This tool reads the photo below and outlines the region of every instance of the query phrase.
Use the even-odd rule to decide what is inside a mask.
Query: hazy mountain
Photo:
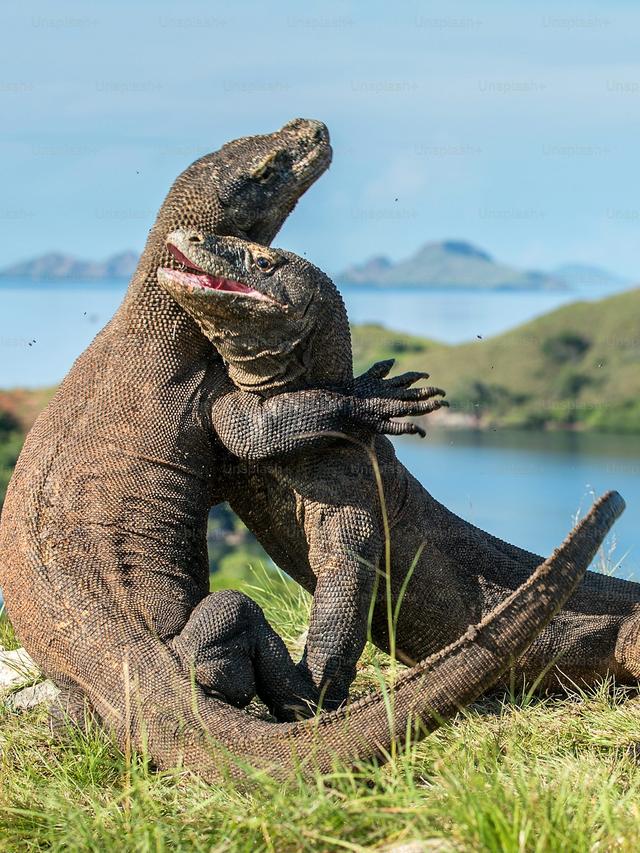
[[[47,253],[25,261],[0,269],[0,278],[19,278],[33,280],[77,280],[126,279],[130,278],[138,262],[138,255],[132,251],[126,251],[114,255],[101,262],[81,260],[69,255],[57,252]]]
[[[558,277],[544,272],[520,270],[496,261],[486,252],[461,239],[426,243],[411,257],[394,263],[383,257],[373,258],[361,265],[352,266],[337,276],[338,281],[344,283],[364,283],[382,286],[395,285],[407,285],[434,288],[442,288],[567,290],[569,286]]]
[[[614,287],[628,285],[631,281],[600,267],[585,264],[575,263],[561,265],[550,272],[551,274],[565,282],[572,287],[589,286],[609,286]]]
[[[383,255],[374,256],[363,263],[350,266],[336,277],[340,283],[377,285],[381,286],[398,285],[492,289],[565,290],[587,285],[621,287],[631,283],[626,279],[600,267],[576,263],[564,264],[548,272],[518,269],[494,260],[491,255],[468,242],[459,239],[427,243],[409,258],[395,263]],[[42,281],[129,279],[137,266],[138,255],[131,250],[112,255],[102,262],[82,260],[59,252],[52,252],[0,269],[0,278]]]
[[[344,272],[338,277],[340,281],[347,281],[351,283],[369,283],[376,282],[379,277],[383,276],[393,269],[393,264],[386,256],[375,256],[359,265],[354,265]]]

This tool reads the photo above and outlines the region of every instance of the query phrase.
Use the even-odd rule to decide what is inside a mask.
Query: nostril
[[[204,241],[204,237],[200,234],[193,234],[188,237],[188,242],[192,244],[202,244]]]

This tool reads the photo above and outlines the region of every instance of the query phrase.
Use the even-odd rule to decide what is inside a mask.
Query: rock
[[[45,703],[49,704],[55,700],[59,694],[59,690],[52,681],[46,680],[36,685],[30,686],[10,695],[6,701],[6,705],[12,709],[24,711]]]
[[[300,655],[304,650],[307,641],[308,633],[308,629],[304,629],[290,644],[290,650],[292,654],[296,655]]]
[[[5,693],[23,684],[30,684],[38,677],[39,673],[37,666],[27,653],[23,647],[15,650],[0,652],[0,694]]]

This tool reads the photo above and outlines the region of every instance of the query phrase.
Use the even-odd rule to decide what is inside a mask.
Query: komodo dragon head
[[[331,161],[332,151],[326,126],[318,121],[298,118],[289,122],[280,130],[268,135],[241,138],[228,143],[219,151],[213,173],[216,194],[229,222],[228,230],[218,225],[217,232],[244,235],[255,242],[269,244],[302,195],[328,167]]]
[[[328,130],[323,123],[315,120],[296,118],[274,133],[240,138],[227,143],[219,150],[201,157],[184,170],[173,183],[160,209],[132,282],[128,298],[136,300],[142,292],[160,314],[166,308],[166,294],[158,291],[156,272],[158,265],[175,266],[174,259],[166,249],[165,240],[168,233],[178,228],[197,228],[217,234],[238,236],[260,243],[269,244],[301,196],[330,165],[332,154]],[[140,307],[135,305],[134,315],[140,314]]]
[[[332,156],[328,130],[323,123],[315,120],[296,118],[274,133],[240,138],[225,144],[219,151],[203,156],[188,167],[176,180],[159,213],[158,224],[165,228],[163,236],[178,225],[204,228],[219,234],[230,234],[245,237],[259,243],[269,243],[273,238],[301,196],[328,167]]]
[[[182,228],[167,235],[167,248],[181,269],[158,268],[158,282],[196,322],[224,359],[231,379],[240,389],[266,392],[287,386],[288,391],[308,384],[318,388],[350,380],[351,362],[350,333],[344,304],[333,282],[313,264],[294,254],[232,237],[222,237]]]

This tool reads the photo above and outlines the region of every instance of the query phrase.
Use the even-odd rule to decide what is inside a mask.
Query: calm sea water
[[[125,284],[120,282],[56,285],[29,286],[0,283],[0,387],[34,387],[56,384],[68,371],[76,357],[84,350],[96,334],[109,320],[118,306],[125,292]]]
[[[547,554],[560,543],[571,526],[575,512],[587,508],[593,495],[614,487],[624,495],[629,507],[616,527],[614,561],[623,557],[622,576],[640,575],[640,539],[637,532],[640,519],[640,438],[568,434],[494,433],[433,431],[426,440],[404,439],[398,441],[398,453],[407,466],[435,496],[460,515],[495,534],[531,550]],[[0,287],[0,387],[37,386],[59,382],[77,356],[112,315],[125,291],[122,283],[29,287],[4,282]],[[426,292],[413,289],[383,290],[351,286],[343,289],[350,316],[356,322],[372,322],[453,343],[496,334],[575,299],[577,294],[520,293]],[[597,298],[601,293],[589,288],[579,298]]]
[[[572,527],[577,512],[585,513],[594,499],[611,488],[620,491],[628,508],[615,526],[606,544],[610,564],[621,563],[615,574],[640,579],[640,438],[633,436],[511,431],[487,432],[455,430],[434,430],[424,439],[406,438],[396,441],[397,456],[434,496],[457,514],[491,533],[529,550],[546,555],[559,545]]]

